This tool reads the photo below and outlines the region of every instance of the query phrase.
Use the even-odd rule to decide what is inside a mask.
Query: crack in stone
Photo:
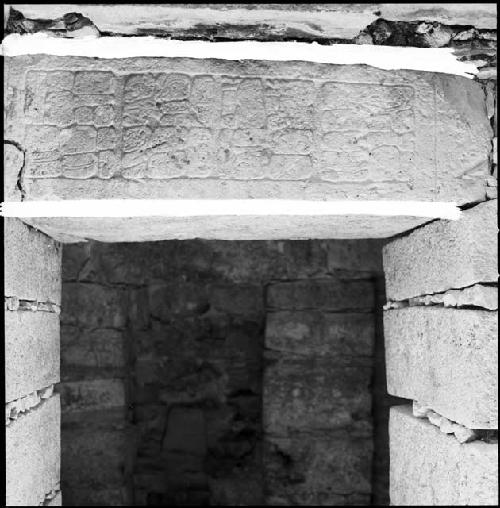
[[[61,493],[60,487],[59,483],[54,490],[53,488],[49,493],[45,494],[44,500],[38,505],[41,506],[46,506],[50,505],[50,503],[55,497]]]
[[[38,409],[43,403],[53,395],[54,391],[54,386],[53,384],[46,387],[35,391],[18,399],[6,403],[5,408],[5,412],[6,426],[10,425],[20,417]]]
[[[20,299],[14,296],[4,296],[5,310],[12,311],[31,311],[35,312],[39,311],[53,313],[60,315],[61,309],[60,305],[50,302],[43,302],[35,300]]]
[[[15,147],[22,155],[22,164],[17,176],[17,181],[16,186],[19,190],[21,194],[21,201],[24,201],[26,195],[26,191],[24,187],[24,176],[26,164],[26,151],[21,145],[21,144],[15,141],[5,139],[4,144],[10,145]]]
[[[462,444],[478,440],[491,444],[498,442],[498,430],[492,429],[470,429],[441,415],[427,406],[423,405],[416,401],[413,401],[413,416],[417,418],[427,418],[431,424],[439,428],[442,433],[447,434],[453,434],[456,439]]]
[[[489,311],[496,311],[498,308],[498,284],[494,282],[486,283],[477,283],[461,288],[451,288],[445,291],[429,294],[421,295],[398,301],[394,300],[390,300],[384,305],[383,310],[389,310],[420,306],[435,306],[445,308],[478,309]]]

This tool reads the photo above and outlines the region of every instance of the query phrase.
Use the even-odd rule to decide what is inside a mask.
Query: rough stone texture
[[[386,279],[387,295],[388,300],[402,300],[417,296],[470,286],[477,283],[494,282],[498,281],[497,260],[498,242],[497,211],[497,200],[492,200],[464,211],[461,219],[457,221],[437,221],[413,232],[407,236],[393,241],[385,246],[383,252],[384,271]]]
[[[5,311],[5,390],[6,402],[12,401],[25,395],[59,382],[60,369],[59,318],[57,314],[46,312],[14,311]]]
[[[307,437],[297,434],[286,437],[267,436],[265,444],[265,461],[267,492],[266,505],[277,506],[324,506],[347,505],[370,505],[371,483],[371,464],[373,443],[369,435],[358,435],[354,432],[345,432],[330,433],[329,437],[323,436],[317,437],[313,435]]]
[[[271,505],[305,505],[370,504],[373,442],[371,395],[374,337],[374,280],[341,280],[331,277],[269,284],[267,291],[266,304],[268,310],[265,335],[266,348],[263,387],[264,468],[266,480],[265,502]]]
[[[62,501],[62,493],[59,491],[53,498],[49,500],[44,503],[44,506],[63,506]]]
[[[465,505],[498,505],[498,445],[477,441],[461,445],[454,437],[443,434],[439,429],[425,420],[413,417],[410,405],[391,408],[390,429],[391,471],[391,489],[390,496],[392,505],[408,505],[425,506],[446,505],[450,506]]]
[[[145,9],[138,5],[131,5],[125,10],[109,5],[56,4],[39,6],[34,4],[17,4],[12,7],[28,19],[23,24],[16,18],[9,20],[8,29],[21,32],[52,30],[57,34],[72,37],[88,34],[81,29],[90,26],[102,34],[153,35],[184,39],[199,38],[213,40],[237,40],[241,39],[274,40],[344,40],[354,38],[368,25],[382,20],[431,22],[452,25],[474,26],[480,29],[496,29],[496,10],[494,5],[486,3],[470,4],[348,4],[173,4],[169,5],[151,4]]]
[[[270,285],[268,289],[266,303],[269,309],[276,310],[290,309],[295,310],[312,310],[317,309],[325,312],[332,311],[348,311],[353,310],[368,311],[373,308],[374,300],[374,292],[373,285],[367,280],[351,281],[329,280],[324,280],[284,282]]]
[[[345,356],[361,356],[368,357],[373,354],[374,328],[373,316],[369,313],[324,313],[318,310],[310,311],[295,311],[269,312],[266,317],[266,348],[283,353],[290,353],[303,357],[313,353],[321,357],[330,355]],[[373,291],[372,287],[368,288]]]
[[[21,191],[18,186],[18,178],[19,178],[24,165],[24,154],[18,147],[13,144],[7,143],[4,142],[4,199],[7,201],[21,201]]]
[[[295,432],[309,432],[320,431],[328,434],[339,429],[347,429],[371,435],[371,394],[369,390],[372,372],[371,358],[366,359],[365,364],[356,365],[355,360],[340,362],[328,357],[320,359],[311,354],[305,358],[290,358],[286,355],[271,365],[267,362],[263,383],[264,387],[263,402],[264,406],[263,419],[264,433],[280,436]],[[336,336],[332,335],[330,340],[335,340]]]
[[[6,428],[6,458],[8,466],[6,470],[6,506],[37,506],[43,502],[47,493],[57,488],[59,484],[60,466],[60,404],[58,395],[54,395],[32,411],[21,417]]]
[[[403,309],[385,311],[384,319],[387,371],[387,389],[390,394],[415,400],[451,420],[473,429],[498,429],[498,343],[498,313],[490,311],[440,308],[436,307],[411,307]]]
[[[443,293],[439,293],[411,298],[405,301],[389,302],[385,305],[384,309],[395,308],[402,308],[408,306],[421,306],[438,305],[446,307],[471,308],[471,307],[480,308],[487,310],[498,310],[498,290],[497,286],[490,286],[479,284],[475,284],[464,289],[450,290]]]
[[[12,218],[4,218],[4,256],[5,278],[5,296],[21,299],[60,304],[61,300],[61,265],[62,247],[52,239],[28,226],[18,219]]]
[[[92,380],[65,382],[60,385],[59,390],[62,406],[64,410],[72,413],[80,413],[80,411],[100,411],[115,408],[122,408],[126,405],[125,394],[125,387],[122,379],[98,379]],[[82,415],[78,414],[73,416],[78,418]]]
[[[126,336],[126,325],[128,316],[132,317],[128,292],[122,288],[99,284],[68,282],[78,278],[78,260],[84,265],[89,245],[82,245],[79,255],[68,257],[65,249],[63,257],[63,286],[61,322],[61,373],[62,381],[58,389],[61,395],[62,415],[62,485],[65,505],[74,506],[130,505],[132,501],[131,482],[131,457],[135,454],[129,418],[128,378],[130,373],[129,348]]]
[[[122,218],[104,217],[96,218],[90,217],[78,218],[70,217],[26,218],[25,221],[62,243],[78,243],[88,239],[103,242],[144,242],[163,240],[209,239],[220,240],[282,240],[386,238],[409,230],[429,222],[429,218],[401,216],[394,217],[374,216],[335,216],[331,215],[299,216],[246,216],[225,215],[206,217],[142,217]],[[213,182],[204,182],[200,181],[184,182],[179,179],[165,184],[157,183],[147,197],[162,199],[179,185],[188,193],[191,186],[194,193],[198,189],[203,193],[215,187]],[[129,191],[143,192],[145,185],[121,180],[118,185]],[[225,191],[221,189],[216,191],[221,200],[226,197]],[[92,187],[99,191],[100,182],[92,179]],[[244,198],[251,198],[252,191],[245,192]],[[287,191],[282,189],[282,197],[287,197]],[[256,186],[267,186],[264,181]],[[228,188],[235,187],[229,184]]]
[[[65,283],[62,304],[63,311],[61,315],[61,323],[67,325],[82,326],[86,328],[110,328],[117,329],[124,328],[126,323],[127,295],[124,290],[117,288],[109,288],[104,286],[93,284],[77,284]]]
[[[143,182],[141,196],[149,196],[159,181],[177,180],[177,185],[187,182],[189,192],[176,191],[179,198],[211,197],[224,190],[228,199],[241,192],[248,193],[257,181],[261,197],[305,196],[313,179],[320,199],[412,199],[469,202],[484,199],[491,147],[491,128],[487,118],[482,86],[466,78],[421,72],[383,71],[368,67],[287,62],[229,61],[160,58],[106,60],[38,55],[6,58],[7,136],[26,148],[26,165],[23,185],[28,200],[61,198],[64,186],[73,198],[129,198],[133,181]],[[203,183],[199,193],[193,188],[191,180]],[[100,192],[91,191],[97,179]],[[234,183],[235,191],[229,192],[228,182]]]
[[[372,464],[372,492],[371,505],[388,506],[390,501],[389,496],[389,461],[389,417],[390,407],[397,404],[408,403],[404,400],[387,394],[387,383],[385,353],[385,342],[383,322],[383,306],[386,301],[385,292],[384,273],[380,272],[375,279],[376,302],[374,315],[375,319],[374,354],[372,385],[371,389],[372,397],[373,435],[374,446]]]
[[[65,494],[65,503],[74,504],[72,484],[76,489],[87,488],[89,493],[94,489],[99,490],[103,489],[120,488],[123,484],[124,470],[127,466],[126,458],[132,442],[130,433],[127,429],[119,428],[107,428],[89,425],[84,423],[77,427],[69,428],[63,422],[62,433],[62,449],[61,466],[63,475],[62,482],[62,490]],[[78,461],[73,460],[75,456],[79,457]]]
[[[284,486],[297,499],[333,500],[339,503],[369,503],[372,437],[370,422],[370,365],[373,346],[373,290],[371,279],[381,266],[381,241],[300,241],[230,242],[197,240],[123,244],[86,243],[65,246],[63,261],[62,361],[63,425],[63,488],[66,504],[132,504],[132,497],[123,495],[124,476],[114,472],[118,463],[133,473],[134,505],[162,504],[261,505],[268,477],[273,486],[286,471],[277,456],[268,456],[275,476],[271,478],[262,465],[262,384],[264,324],[267,319],[269,342],[276,351],[290,347],[299,354],[306,352],[293,328],[310,325],[315,350],[324,358],[321,372],[339,388],[335,398],[343,408],[335,413],[338,421],[336,437],[329,440],[321,465],[312,460],[320,442],[292,446],[297,462],[293,467],[297,475],[307,475],[307,467],[317,472],[317,479],[301,488],[293,483],[293,472]],[[281,281],[292,281],[299,287],[315,310],[266,313],[265,296]],[[125,400],[133,406],[134,444],[122,445],[128,420],[120,399],[114,404],[112,378],[117,388],[133,366],[134,379]],[[322,416],[317,429],[332,423],[328,411],[330,393],[321,390],[321,378],[310,373],[308,390],[319,389],[315,404]],[[345,485],[362,483],[361,489],[331,494],[332,483],[327,477],[333,470]],[[85,445],[100,428],[108,436],[106,455],[98,457],[99,444]],[[64,462],[69,463],[75,476],[79,462],[85,472],[77,486],[64,471]],[[80,426],[87,426],[86,436],[77,447],[72,444]],[[299,356],[289,372],[293,378],[303,366]],[[331,458],[349,457],[349,465],[328,463]],[[101,485],[109,470],[113,472],[112,486]],[[291,321],[283,336],[278,333],[285,320]],[[349,434],[346,429],[353,420],[357,429]],[[328,368],[331,357],[336,356],[336,368]],[[313,404],[308,414],[309,421],[313,423]],[[363,358],[355,365],[352,358],[359,355]],[[79,319],[75,318],[81,305],[83,310]],[[357,409],[348,413],[349,402]],[[343,304],[339,292],[344,289],[345,294]],[[348,374],[350,384],[340,379]],[[72,298],[80,303],[64,303]],[[344,306],[356,312],[343,312]],[[88,397],[83,393],[93,387]]]

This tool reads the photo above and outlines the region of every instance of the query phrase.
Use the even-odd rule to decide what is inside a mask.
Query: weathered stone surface
[[[235,241],[228,242],[196,239],[189,241],[176,240],[160,242],[108,243],[92,242],[64,245],[63,277],[65,281],[99,282],[103,284],[131,284],[139,286],[147,284],[153,279],[195,277],[202,279],[208,276],[218,281],[230,280],[239,283],[266,282],[270,280],[288,280],[323,276],[340,271],[343,278],[356,278],[369,276],[366,272],[381,271],[382,240],[329,240]],[[133,257],[134,263],[129,262]]]
[[[60,393],[63,412],[98,411],[103,411],[115,408],[122,408],[126,405],[124,380],[119,379],[97,379],[71,382],[64,382],[59,385],[58,389]]]
[[[82,487],[74,486],[72,485],[70,489],[66,488],[64,491],[64,506],[130,506],[131,500],[130,494],[125,487],[121,488],[104,488]]]
[[[16,399],[51,385],[59,382],[60,371],[59,318],[57,314],[47,312],[15,311],[5,311],[5,376],[6,402]]]
[[[18,219],[12,218],[4,218],[4,240],[5,296],[12,296],[22,299],[61,304],[61,268],[62,246],[52,239],[28,226]]]
[[[72,326],[62,325],[61,330],[61,362],[65,367],[62,373],[62,380],[65,381],[106,376],[107,377],[118,377],[125,375],[128,357],[128,346],[122,330],[108,329],[85,330]]]
[[[327,434],[343,428],[351,428],[352,432],[367,437],[371,436],[372,430],[370,421],[371,409],[371,395],[369,391],[372,371],[370,361],[363,365],[353,365],[353,360],[346,365],[340,364],[331,358],[317,358],[310,356],[306,358],[283,358],[265,368],[263,386],[263,425],[265,433],[282,436],[293,431],[311,432],[321,431]]]
[[[437,305],[446,307],[469,308],[473,307],[480,308],[487,310],[498,310],[498,288],[495,286],[489,286],[481,284],[476,284],[462,289],[453,289],[440,293],[429,294],[424,296],[414,297],[404,301],[391,301],[384,305],[384,309],[395,309],[410,306],[422,306]]]
[[[491,200],[464,211],[461,219],[457,221],[437,221],[413,232],[408,236],[395,240],[384,247],[383,259],[387,290],[387,298],[392,301],[464,287],[483,282],[498,282],[497,259],[498,244],[497,209],[497,200]]]
[[[372,443],[370,439],[352,438],[346,431],[328,436],[319,437],[296,435],[292,437],[267,437],[264,446],[264,458],[266,465],[266,504],[276,506],[320,506],[368,504],[371,491],[371,463]]]
[[[8,96],[24,93],[24,108],[9,108],[6,126],[9,137],[23,143],[27,151],[25,182],[27,199],[82,198],[96,197],[121,198],[131,195],[115,186],[136,187],[131,181],[143,181],[140,194],[149,198],[158,181],[176,179],[189,183],[189,192],[180,192],[179,198],[215,197],[223,191],[226,198],[250,191],[252,180],[267,199],[307,193],[310,179],[315,180],[320,199],[412,199],[468,202],[483,199],[491,144],[491,132],[480,84],[455,76],[408,71],[381,71],[371,67],[290,62],[233,61],[159,58],[105,60],[37,55],[7,58]],[[202,179],[199,191],[194,190],[189,179]],[[99,191],[92,190],[98,182]]]
[[[270,284],[267,291],[266,304],[268,308],[279,310],[306,310],[339,311],[371,310],[374,305],[374,290],[371,282],[362,280],[345,281],[334,278],[330,279],[319,279],[303,281],[296,281]]]
[[[24,153],[16,146],[12,144],[4,142],[4,197],[6,201],[21,201],[21,190],[18,186],[18,181],[21,177],[21,173],[24,165]]]
[[[47,501],[43,504],[46,506],[63,506],[62,501],[62,494],[60,490],[59,492],[57,492],[53,498],[48,501]]]
[[[395,217],[371,216],[329,216],[325,215],[305,216],[282,216],[278,215],[256,216],[223,215],[210,217],[134,217],[130,218],[102,217],[68,217],[26,218],[25,221],[62,243],[78,243],[88,239],[103,242],[146,242],[164,240],[204,239],[209,240],[287,240],[384,238],[393,236],[429,222],[429,218],[401,216]],[[213,186],[213,182],[203,182],[201,187],[197,179],[190,182],[174,180],[163,185],[159,181],[148,195],[148,198],[164,199],[166,194],[173,193],[179,195],[174,189],[178,184],[190,193],[197,186],[202,193]],[[131,197],[129,191],[144,191],[144,185],[136,182],[128,183],[122,187],[127,197]],[[90,179],[89,184],[99,192],[100,182]],[[221,200],[226,197],[225,190],[216,191]],[[284,189],[281,195],[287,197],[288,189]],[[123,180],[117,180],[119,186],[123,185]],[[266,182],[259,182],[259,186],[266,186]],[[61,185],[66,185],[67,180],[63,180]]]
[[[498,329],[498,313],[490,311],[440,308],[436,307],[411,307],[403,309],[386,311],[384,315],[384,329],[386,346],[387,386],[389,394],[415,400],[451,420],[473,429],[498,428],[498,347],[497,343]]]
[[[124,328],[126,323],[127,301],[127,295],[123,289],[117,288],[111,288],[95,284],[87,284],[65,283],[62,306],[61,319],[61,324],[68,325],[81,326],[85,328]]]
[[[328,242],[326,246],[328,253],[328,268],[330,271],[341,270],[359,270],[380,273],[383,271],[382,260],[382,248],[385,244],[385,240],[377,240],[366,238],[359,240],[344,240],[340,243]]]
[[[312,355],[325,356],[354,357],[362,356],[367,357],[373,355],[374,337],[375,332],[373,315],[368,313],[325,313],[315,310],[310,311],[284,311],[267,313],[266,319],[265,342],[266,348],[284,353],[299,355],[303,357]]]
[[[54,395],[32,411],[21,417],[6,428],[6,506],[37,506],[44,501],[45,495],[58,487],[60,479],[60,405],[58,396]]]
[[[13,7],[28,19],[28,26],[33,26],[34,20],[53,20],[53,26],[40,25],[44,29],[51,28],[60,33],[65,14],[79,12],[87,19],[86,29],[91,24],[106,33],[133,35],[156,34],[180,39],[191,38],[233,40],[255,39],[260,40],[310,40],[348,39],[356,37],[367,25],[378,20],[413,21],[423,21],[443,23],[447,25],[470,25],[479,28],[496,29],[496,12],[494,5],[486,3],[470,4],[374,4],[336,4],[332,3],[310,4],[213,4],[150,4],[146,11],[138,5],[131,5],[126,11],[107,4],[94,5],[90,4],[66,5],[50,4],[41,6],[34,4],[17,4]],[[75,37],[83,27],[74,27],[68,23],[68,37]]]
[[[450,506],[465,505],[498,505],[498,445],[476,441],[471,443],[461,444],[452,436],[445,435],[436,427],[425,420],[413,417],[410,406],[391,407],[390,424],[390,434],[391,476],[390,497],[392,505],[406,505],[425,506],[446,505]]]
[[[66,493],[65,503],[70,502],[72,487],[80,488],[84,486],[93,488],[97,490],[119,487],[123,484],[124,472],[128,466],[127,461],[128,451],[131,445],[131,432],[126,429],[121,430],[101,428],[97,431],[91,428],[87,429],[81,428],[72,429],[63,427],[62,436],[62,455],[61,460],[62,482],[62,491]]]
[[[443,298],[443,302],[445,306],[454,307],[472,306],[479,307],[489,310],[498,310],[498,288],[494,287],[477,284],[476,285],[460,290],[451,290],[446,292]]]

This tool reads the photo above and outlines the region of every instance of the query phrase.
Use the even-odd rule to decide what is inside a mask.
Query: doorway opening
[[[392,398],[386,394],[381,309],[385,302],[380,240],[234,241],[210,240],[172,240],[154,242],[65,244],[63,251],[63,281],[61,325],[62,485],[65,505],[204,505],[208,506],[388,504],[388,409]]]

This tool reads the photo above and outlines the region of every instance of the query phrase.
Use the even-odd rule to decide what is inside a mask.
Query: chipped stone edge
[[[37,409],[48,399],[54,394],[54,386],[53,384],[41,389],[40,389],[20,398],[6,403],[5,408],[6,427],[10,425],[20,417]]]
[[[450,289],[444,292],[423,295],[398,301],[390,300],[383,306],[383,310],[389,310],[420,306],[436,306],[446,308],[468,308],[472,307],[490,311],[498,310],[498,289],[497,285],[489,285],[482,283],[477,283],[468,287],[457,289]]]
[[[8,297],[6,296],[4,299],[5,305],[4,303],[5,310],[10,311],[30,311],[35,312],[39,311],[53,313],[60,315],[61,311],[60,305],[50,302],[42,302],[34,300],[30,300],[20,299],[14,296]]]
[[[61,494],[60,484],[57,484],[56,487],[46,494],[44,499],[40,504],[39,502],[39,506],[48,506],[51,501],[58,495]]]
[[[438,428],[443,434],[453,434],[457,441],[461,444],[468,443],[474,441],[482,441],[488,443],[498,443],[498,430],[492,429],[485,430],[481,429],[470,429],[443,416],[436,412],[430,407],[422,404],[414,400],[412,406],[412,413],[414,417],[422,419],[427,418],[430,423]]]

